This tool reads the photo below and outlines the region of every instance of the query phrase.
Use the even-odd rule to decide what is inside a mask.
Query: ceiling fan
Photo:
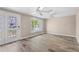
[[[49,16],[56,14],[54,10],[53,9],[49,9],[45,7],[37,7],[36,12],[40,14],[39,15],[43,16],[46,15],[51,15]]]

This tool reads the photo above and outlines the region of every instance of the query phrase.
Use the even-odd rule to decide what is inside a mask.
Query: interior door
[[[20,39],[21,28],[20,24],[21,16],[17,14],[13,13],[7,13],[6,17],[7,19],[7,40],[5,41],[10,42],[15,41]]]

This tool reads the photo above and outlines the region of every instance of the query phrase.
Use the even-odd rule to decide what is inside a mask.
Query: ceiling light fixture
[[[41,16],[46,15],[50,15],[53,11],[53,9],[49,9],[47,8],[46,10],[46,7],[37,7],[36,12],[40,14]]]

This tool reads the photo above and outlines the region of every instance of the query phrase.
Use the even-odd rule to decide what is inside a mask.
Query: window
[[[17,20],[15,16],[9,16],[9,18],[8,23],[9,21],[8,25],[9,23],[9,28],[16,28],[17,24],[16,25]]]
[[[43,30],[43,20],[37,18],[33,18],[32,21],[32,32],[38,32]]]

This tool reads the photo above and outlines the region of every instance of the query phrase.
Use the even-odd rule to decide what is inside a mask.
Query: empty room
[[[0,7],[0,52],[79,52],[79,7]]]

